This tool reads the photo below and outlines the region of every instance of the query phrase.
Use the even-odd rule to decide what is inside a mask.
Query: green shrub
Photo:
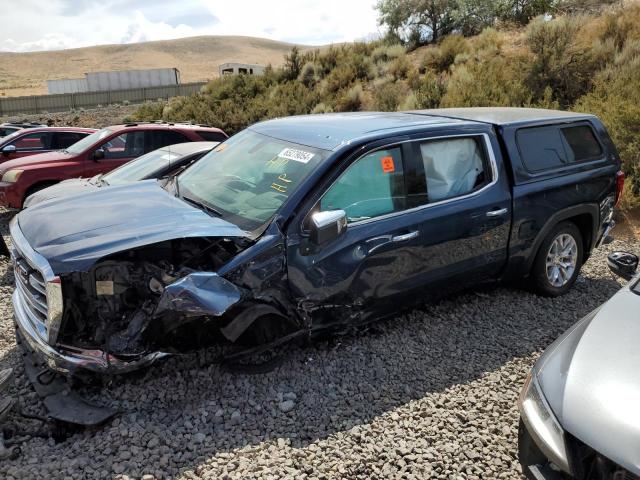
[[[334,110],[329,106],[324,103],[318,103],[313,109],[311,113],[316,114],[328,113],[332,113]]]
[[[396,44],[394,45],[383,45],[378,47],[374,49],[371,55],[373,62],[378,63],[385,63],[405,55],[406,49],[402,45]]]
[[[590,47],[577,41],[581,30],[585,22],[582,17],[564,17],[550,21],[539,18],[533,21],[527,29],[527,43],[534,55],[534,59],[527,82],[533,93],[534,98],[541,98],[546,88],[551,87],[560,105],[564,108],[568,108],[591,87],[591,82],[600,65],[593,56]]]
[[[442,100],[442,107],[509,106],[519,107],[529,105],[532,100],[531,91],[526,87],[525,82],[528,66],[528,59],[524,57],[510,57],[497,56],[492,58],[472,61],[454,66]]]
[[[430,49],[426,52],[423,62],[426,66],[440,72],[446,71],[453,65],[455,60],[458,55],[469,53],[469,46],[468,41],[461,35],[455,33],[444,38],[438,47]]]
[[[408,92],[406,87],[403,87],[403,84],[399,82],[385,82],[373,90],[373,109],[380,111],[397,111],[401,102],[406,96]]]
[[[336,103],[336,111],[344,112],[353,111],[359,111],[363,109],[364,99],[364,93],[362,85],[363,84],[357,83],[350,88],[339,97]]]
[[[133,115],[133,121],[139,121],[143,120],[147,121],[158,120],[163,118],[163,110],[167,102],[146,102],[140,106]]]
[[[619,151],[623,164],[624,170],[630,178],[627,184],[635,195],[640,194],[640,57],[636,57],[631,61],[623,65],[610,66],[598,75],[594,83],[594,89],[579,100],[575,108],[576,110],[592,113],[602,119]]]
[[[412,104],[415,106],[405,109],[427,109],[439,107],[445,90],[445,84],[441,79],[431,72],[427,72],[420,80],[420,83],[412,90],[413,97]]]
[[[317,81],[316,70],[316,66],[314,62],[308,61],[310,62],[305,63],[298,78],[298,81],[302,82],[306,87],[310,88],[314,86]]]

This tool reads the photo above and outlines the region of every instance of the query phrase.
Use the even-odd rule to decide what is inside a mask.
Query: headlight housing
[[[519,408],[521,417],[535,443],[551,462],[566,473],[571,473],[568,458],[564,436],[564,431],[554,415],[541,390],[535,375],[531,372],[526,381],[519,399]]]
[[[9,170],[3,174],[2,178],[2,182],[13,183],[17,181],[20,176],[23,172],[23,170],[15,169],[11,169],[13,170]]]

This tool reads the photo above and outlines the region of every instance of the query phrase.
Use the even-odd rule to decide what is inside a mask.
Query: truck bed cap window
[[[602,156],[603,151],[590,126],[582,123],[572,126],[552,125],[548,126],[524,128],[517,131],[517,143],[525,168],[531,172],[538,172],[570,165],[574,163],[596,159]]]

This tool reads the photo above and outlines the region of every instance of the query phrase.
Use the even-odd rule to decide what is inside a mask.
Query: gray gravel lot
[[[636,250],[633,241],[618,240],[594,254],[572,292],[561,299],[544,299],[523,291],[503,287],[465,293],[350,335],[290,350],[281,366],[269,373],[258,375],[230,374],[216,366],[198,367],[195,357],[172,359],[136,376],[117,379],[93,395],[118,406],[123,413],[102,428],[77,434],[61,444],[37,437],[24,442],[20,458],[0,463],[0,478],[284,478],[441,478],[463,479],[522,478],[517,460],[517,398],[526,374],[542,349],[583,315],[610,297],[620,286],[606,268],[606,252],[616,249]],[[5,259],[0,264],[0,368],[15,367],[17,374],[11,393],[19,398],[22,410],[35,413],[43,410],[24,373],[14,340],[11,307],[12,275]],[[10,419],[20,427],[33,429],[38,424],[14,415]],[[0,227],[6,239],[9,212],[0,212]]]

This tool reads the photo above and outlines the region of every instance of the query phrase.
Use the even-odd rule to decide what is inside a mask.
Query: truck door
[[[511,212],[508,180],[491,149],[490,138],[485,135],[418,140],[375,149],[356,160],[325,190],[310,212],[341,210],[347,212],[347,228],[341,235],[327,245],[311,247],[304,235],[304,222],[301,235],[297,235],[295,227],[289,232],[288,261],[290,287],[302,306],[308,304],[315,320],[321,324],[381,316],[454,285],[458,287],[480,280],[497,276],[506,264]]]
[[[423,139],[412,143],[417,158],[424,170],[427,201],[421,211],[420,233],[423,240],[419,254],[419,263],[423,266],[421,283],[430,288],[440,288],[469,286],[481,281],[498,277],[506,265],[511,224],[511,193],[509,181],[496,145],[492,145],[491,137],[486,134]]]

